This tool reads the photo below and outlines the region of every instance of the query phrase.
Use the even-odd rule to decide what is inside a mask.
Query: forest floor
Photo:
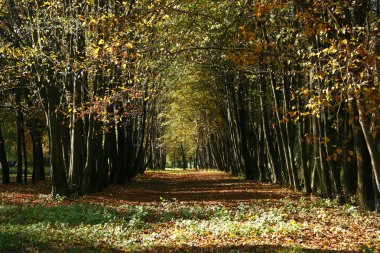
[[[158,172],[148,172],[124,186],[112,186],[100,193],[88,195],[74,199],[57,198],[53,199],[49,196],[50,188],[48,183],[33,185],[0,185],[0,252],[240,252],[380,252],[380,215],[363,211],[353,205],[339,205],[335,202],[301,194],[275,185],[254,182],[232,177],[225,173],[213,171],[171,170]]]

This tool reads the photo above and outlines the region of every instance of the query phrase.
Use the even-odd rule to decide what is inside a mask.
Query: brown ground
[[[210,172],[204,171],[200,172],[190,171],[183,172],[178,170],[177,173],[163,173],[149,172],[133,181],[124,187],[114,186],[99,194],[90,197],[91,201],[105,201],[109,200],[124,203],[140,203],[138,204],[159,202],[161,198],[169,200],[175,199],[180,202],[185,203],[199,202],[208,203],[237,203],[246,202],[254,200],[273,201],[278,200],[290,195],[298,195],[293,192],[281,187],[268,184],[256,183],[237,178],[232,178],[229,174],[212,171]]]
[[[264,202],[275,202],[287,196],[293,198],[298,198],[300,194],[279,186],[249,181],[239,178],[234,178],[225,173],[213,171],[199,171],[189,170],[185,171],[177,170],[179,171],[157,172],[147,172],[143,175],[138,177],[131,182],[124,186],[112,186],[99,193],[87,195],[74,201],[104,204],[150,204],[161,201],[161,198],[170,200],[174,198],[183,203],[196,202],[235,204],[243,202],[249,202],[255,200],[260,200]],[[49,184],[40,183],[36,185],[29,184],[27,185],[0,185],[0,200],[4,203],[10,204],[39,203],[41,200],[40,194],[46,195],[50,193],[51,189]]]

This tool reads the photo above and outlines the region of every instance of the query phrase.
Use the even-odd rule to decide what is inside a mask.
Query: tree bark
[[[32,179],[32,183],[33,183],[45,180],[44,158],[43,154],[42,137],[42,133],[37,129],[31,129],[32,142],[33,148],[33,166]]]
[[[49,130],[49,145],[51,161],[52,192],[53,196],[59,195],[62,196],[67,196],[69,192],[68,188],[65,165],[63,153],[60,127],[61,129],[60,118],[62,118],[58,115],[59,97],[59,92],[57,88],[53,86],[48,85],[46,88],[47,106],[47,115]]]
[[[0,160],[2,172],[2,183],[5,184],[10,184],[10,175],[9,166],[6,154],[4,139],[3,138],[1,124],[0,126]]]
[[[23,115],[21,105],[21,97],[20,90],[16,90],[15,93],[15,97],[17,109],[17,174],[16,181],[18,184],[22,184],[23,182],[22,176],[23,172],[23,147],[22,143],[23,135]]]

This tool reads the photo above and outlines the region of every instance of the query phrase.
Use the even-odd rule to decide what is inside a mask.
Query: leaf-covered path
[[[375,252],[380,249],[380,215],[364,212],[351,205],[338,206],[335,202],[314,197],[306,197],[281,187],[234,178],[225,173],[213,171],[206,172],[186,171],[179,171],[149,172],[137,178],[125,186],[113,186],[100,193],[86,196],[72,200],[61,199],[53,201],[48,195],[50,188],[46,185],[32,186],[0,185],[0,251],[60,251],[64,248],[68,251],[83,250],[89,251],[152,252],[226,252],[270,252],[275,251],[286,252],[357,251],[366,247],[372,248]]]
[[[112,186],[99,193],[87,195],[75,201],[97,204],[138,204],[147,205],[161,202],[162,199],[171,200],[176,199],[177,202],[186,203],[198,203],[221,204],[236,205],[257,200],[261,202],[275,202],[286,197],[295,198],[301,197],[300,195],[288,189],[270,184],[265,184],[257,182],[247,181],[240,178],[233,178],[229,174],[216,171],[172,170],[158,172],[148,171],[143,175],[138,177],[131,182],[124,186]],[[12,204],[31,203],[36,204],[42,201],[40,194],[45,195],[49,194],[50,190],[50,185],[45,184],[31,185],[0,185],[1,202]],[[67,200],[64,203],[72,202]]]
[[[125,187],[111,187],[104,192],[90,197],[94,202],[108,200],[126,204],[132,203],[135,204],[149,204],[159,202],[163,199],[173,201],[173,199],[180,203],[199,203],[236,205],[257,200],[261,200],[261,202],[275,202],[287,196],[296,197],[297,194],[287,189],[276,186],[270,184],[254,183],[238,178],[233,178],[228,174],[215,171],[194,171],[171,170],[164,172],[148,172],[133,181]]]

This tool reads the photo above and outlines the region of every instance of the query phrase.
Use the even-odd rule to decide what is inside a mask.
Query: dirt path
[[[99,193],[87,195],[75,201],[94,203],[133,204],[149,204],[161,202],[162,199],[171,200],[175,199],[182,203],[196,202],[211,203],[227,203],[231,205],[246,202],[251,202],[258,200],[265,202],[275,202],[287,196],[293,198],[298,198],[300,195],[285,188],[269,184],[255,183],[239,178],[233,178],[229,174],[215,171],[173,170],[166,171],[154,172],[150,171],[138,177],[124,186],[112,186]],[[50,185],[41,183],[36,185],[0,185],[0,199],[5,203],[11,204],[24,203],[39,203],[42,198],[50,192]]]
[[[287,196],[294,198],[299,197],[299,195],[287,189],[281,187],[268,184],[256,183],[239,178],[234,178],[227,174],[222,172],[212,171],[189,171],[175,170],[177,171],[157,172],[148,172],[132,181],[124,187],[117,186],[113,186],[101,193],[91,196],[86,197],[85,199],[99,201],[109,200],[124,203],[149,204],[159,202],[163,199],[170,200],[174,199],[181,203],[219,203],[238,204],[244,202],[251,202],[256,200],[260,200],[264,202],[275,202]]]

